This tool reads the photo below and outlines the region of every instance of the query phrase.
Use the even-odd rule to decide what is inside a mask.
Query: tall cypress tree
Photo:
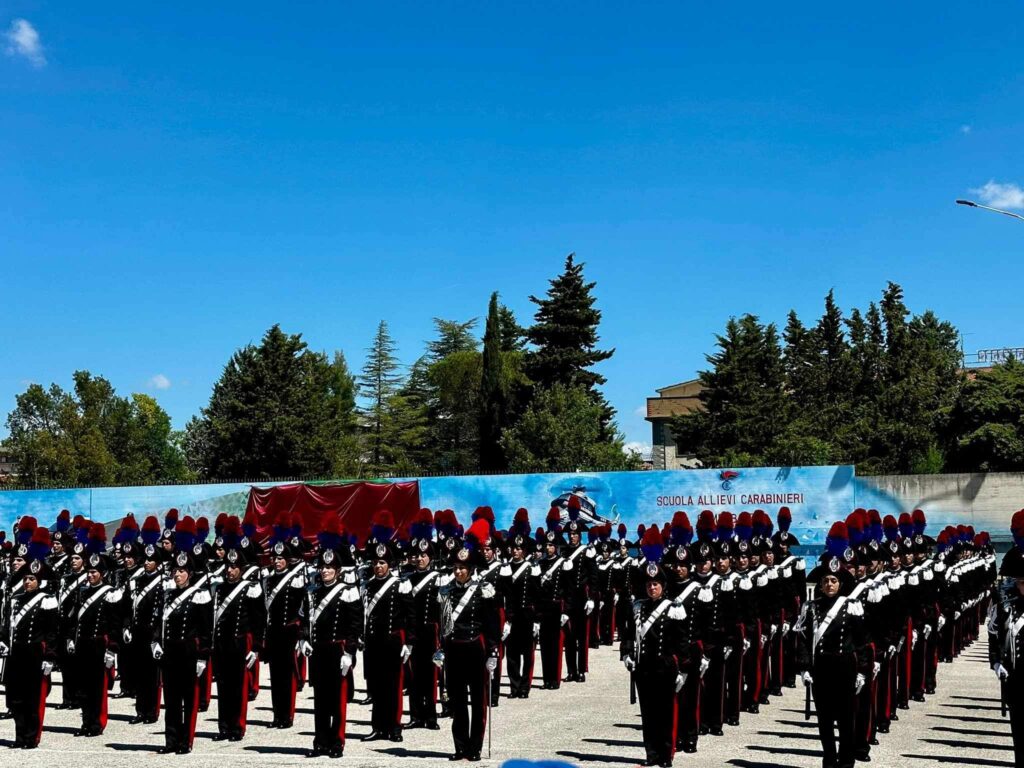
[[[497,471],[505,468],[504,453],[500,441],[507,411],[507,392],[504,385],[502,343],[502,321],[498,299],[498,292],[491,294],[483,341],[480,425],[480,468],[485,471]]]
[[[396,346],[389,332],[386,321],[381,319],[371,347],[367,350],[368,356],[358,380],[361,393],[368,402],[363,411],[368,427],[368,441],[369,457],[373,468],[380,468],[384,462],[387,448],[386,435],[389,425],[389,409],[391,401],[397,394],[401,380],[399,373],[399,362],[395,354]]]
[[[530,301],[537,305],[534,324],[526,332],[527,339],[535,346],[527,361],[527,373],[538,386],[545,389],[558,382],[567,386],[581,386],[596,395],[598,386],[605,383],[605,378],[591,369],[596,364],[610,358],[615,351],[597,349],[599,338],[597,331],[602,313],[594,307],[595,299],[592,293],[596,283],[585,281],[583,273],[584,263],[575,263],[575,254],[568,254],[562,274],[550,281],[550,286],[544,298],[530,296]]]

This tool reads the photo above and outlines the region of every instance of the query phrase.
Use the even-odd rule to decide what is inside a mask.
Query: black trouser
[[[372,700],[371,727],[373,731],[389,734],[400,732],[403,709],[403,671],[404,665],[401,660],[401,650],[404,643],[404,631],[380,637],[367,637],[365,642],[364,659],[368,694]]]
[[[598,625],[601,642],[606,645],[614,644],[616,623],[616,605],[615,598],[618,596],[610,592],[604,597],[604,604],[600,609]]]
[[[854,731],[856,700],[854,695],[857,670],[855,657],[851,655],[817,654],[811,673],[813,678],[812,691],[815,702],[819,734],[823,751],[823,764],[836,763],[837,755],[834,728],[839,728],[838,768],[853,768],[855,760]]]
[[[162,660],[165,702],[165,742],[168,747],[176,750],[191,749],[194,739],[199,700],[199,679],[197,675],[197,662],[199,658],[194,640],[190,643],[174,643],[165,648]]]
[[[295,709],[295,700],[298,684],[298,667],[296,651],[297,635],[297,628],[290,627],[269,635],[265,655],[270,671],[271,702],[273,713],[273,719],[276,723],[293,724]]]
[[[535,640],[533,634],[533,622],[529,614],[514,618],[510,620],[511,630],[505,644],[505,655],[507,672],[510,686],[510,695],[514,698],[520,696],[528,696],[532,682],[535,654]]]
[[[121,651],[118,655],[117,664],[117,674],[120,686],[120,695],[135,697],[137,686],[137,675],[134,655],[130,649],[130,644],[124,643],[121,647]]]
[[[346,727],[348,678],[341,675],[340,666],[342,656],[344,652],[344,643],[319,644],[315,647],[309,668],[310,678],[314,693],[314,749],[320,751],[339,751],[344,748]]]
[[[89,733],[102,733],[107,723],[108,707],[108,685],[110,673],[104,662],[106,647],[105,640],[91,641],[83,641],[78,644],[72,662],[77,668],[82,714],[82,728]]]
[[[79,707],[81,703],[80,675],[75,663],[75,654],[66,651],[66,641],[62,640],[58,644],[57,660],[61,671],[62,693],[62,704],[66,707]]]
[[[445,645],[445,663],[449,702],[452,718],[452,733],[456,752],[465,755],[478,755],[482,749],[487,719],[487,700],[490,675],[485,666],[487,658],[483,637],[479,636],[476,640],[464,642],[448,640]]]
[[[127,649],[127,655],[131,657],[134,669],[135,687],[135,709],[137,716],[147,720],[155,720],[159,717],[161,680],[159,663],[153,659],[150,638],[151,632],[138,632]]]
[[[5,682],[8,706],[13,716],[15,729],[15,746],[38,745],[43,724],[46,696],[49,689],[49,678],[42,674],[41,666],[44,659],[41,644],[18,644],[13,647],[6,661]]]
[[[433,661],[433,657],[438,647],[436,624],[420,628],[417,634],[417,640],[410,659],[409,702],[409,712],[412,720],[433,724],[437,723],[437,700],[438,668]]]
[[[672,671],[660,668],[644,670],[642,665],[636,671],[635,680],[642,721],[643,740],[648,760],[660,763],[671,761],[675,748],[676,699],[675,690],[675,675]]]
[[[703,647],[701,643],[695,643],[690,655],[692,660],[683,671],[687,673],[686,681],[681,689],[676,694],[676,747],[681,748],[688,745],[696,746],[698,740],[701,711],[701,695],[702,681],[699,669],[701,660],[703,656]]]
[[[734,721],[739,719],[742,701],[742,693],[744,658],[742,639],[737,639],[732,646],[732,651],[728,659],[724,662],[725,668],[725,689],[724,712],[726,721]]]
[[[700,724],[712,731],[721,730],[724,718],[725,688],[725,681],[726,663],[723,658],[724,646],[706,646],[704,651],[709,660],[709,667],[703,679],[702,707],[700,714]]]
[[[218,723],[219,733],[229,737],[241,738],[245,734],[247,723],[247,708],[249,695],[251,672],[246,666],[246,656],[252,649],[252,636],[247,634],[221,643],[214,649],[213,660],[217,683]]]
[[[556,612],[544,615],[541,619],[540,635],[539,639],[543,681],[546,686],[559,688],[562,665],[562,652],[564,640],[564,632],[561,625],[560,614]]]
[[[571,679],[586,672],[588,667],[589,633],[589,619],[582,604],[568,612],[570,619],[565,628],[565,654],[567,678]]]
[[[875,661],[875,650],[873,645],[868,645],[864,651],[864,665],[869,670],[865,674],[865,684],[860,693],[856,695],[855,714],[854,745],[855,754],[866,755],[870,752],[870,742],[873,737],[874,731],[876,688],[875,681],[872,677],[872,672]]]
[[[1011,671],[1008,680],[1002,684],[1004,696],[1008,707],[1014,753],[1014,768],[1024,768],[1024,671],[1020,672]]]

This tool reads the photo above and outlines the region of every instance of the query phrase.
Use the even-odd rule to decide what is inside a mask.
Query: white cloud
[[[34,67],[41,68],[47,63],[39,35],[31,23],[24,19],[15,19],[8,30],[4,34],[7,45],[5,50],[8,56],[20,56],[28,60]]]
[[[962,134],[966,135],[971,133],[972,126],[968,124],[963,124],[965,125],[961,125],[959,129]]]
[[[172,384],[168,377],[163,374],[158,374],[149,379],[149,384],[159,390],[165,390],[170,388]]]
[[[638,453],[643,457],[649,457],[652,451],[652,444],[635,441],[624,443],[623,449],[626,454],[633,453]]]
[[[971,193],[977,195],[984,204],[997,208],[1012,209],[1024,209],[1024,188],[1014,183],[999,183],[991,180],[982,187],[970,190]]]

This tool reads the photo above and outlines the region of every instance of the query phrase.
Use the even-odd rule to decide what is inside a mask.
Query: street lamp
[[[1005,210],[984,205],[969,200],[961,199],[957,199],[955,204],[991,211],[1020,220],[1024,220],[1024,216]]]

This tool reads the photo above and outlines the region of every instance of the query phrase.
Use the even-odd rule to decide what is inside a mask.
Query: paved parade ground
[[[163,742],[162,725],[127,725],[132,712],[130,699],[110,699],[110,721],[104,735],[93,739],[73,737],[80,714],[48,708],[43,739],[39,750],[4,752],[6,765],[51,767],[57,760],[103,768],[137,766],[140,760],[199,766],[297,764],[441,766],[451,751],[450,720],[441,720],[441,731],[408,730],[402,743],[358,741],[369,731],[369,707],[355,704],[349,708],[348,744],[342,760],[303,758],[312,741],[312,690],[300,693],[295,726],[289,730],[270,730],[269,689],[265,687],[250,708],[249,730],[241,743],[211,741],[216,731],[215,699],[209,711],[200,715],[194,752],[187,756],[153,754]],[[586,684],[564,684],[559,691],[539,690],[539,678],[529,700],[506,700],[494,711],[491,760],[484,751],[483,765],[497,765],[510,758],[558,759],[579,764],[638,765],[644,758],[639,711],[628,704],[628,678],[618,659],[617,649],[606,647],[592,653],[590,673]],[[1013,766],[1008,719],[1001,717],[996,684],[982,644],[977,643],[953,663],[939,666],[939,692],[922,704],[914,702],[872,752],[872,764],[883,766]],[[740,727],[726,727],[724,737],[701,737],[697,755],[677,754],[675,765],[715,766],[730,765],[742,768],[817,768],[821,760],[815,723],[804,719],[804,689],[789,689],[758,715],[743,714]],[[13,737],[12,720],[0,721],[0,744],[9,745]],[[61,699],[57,685],[49,696],[51,704]],[[357,702],[366,694],[360,686]]]

